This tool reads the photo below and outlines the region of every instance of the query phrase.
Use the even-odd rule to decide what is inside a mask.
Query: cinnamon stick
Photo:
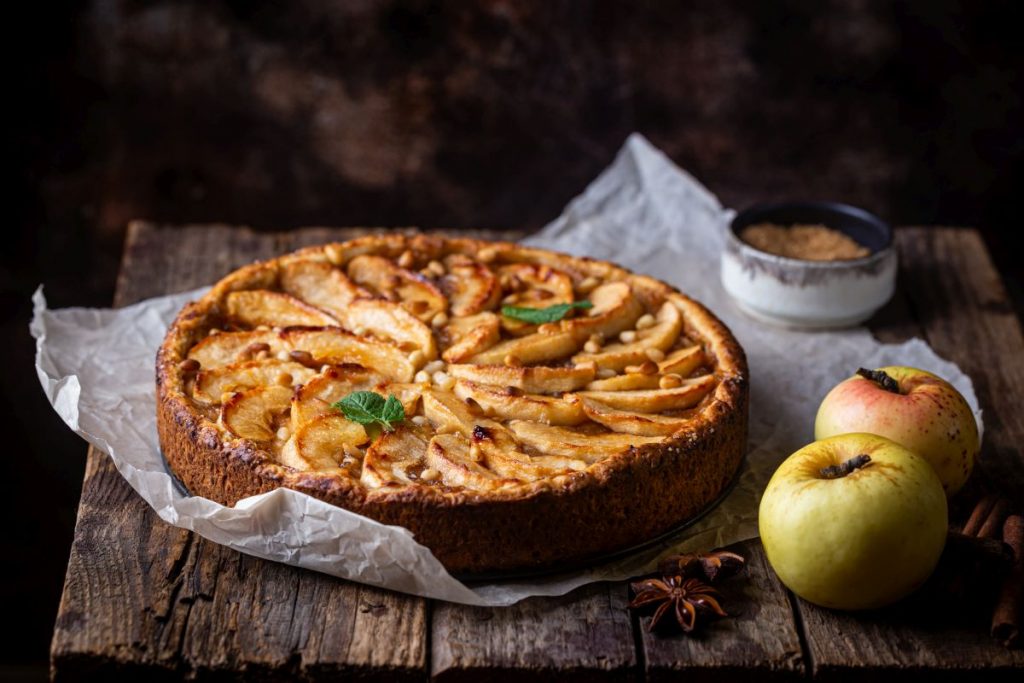
[[[996,496],[990,494],[982,497],[976,504],[963,528],[962,533],[968,536],[977,536],[981,528],[984,524],[996,502]]]
[[[979,538],[999,538],[1003,529],[1004,522],[1009,512],[1009,502],[1004,498],[999,498],[995,503],[985,522],[979,530],[977,534]]]
[[[1021,635],[1020,630],[1022,606],[1024,606],[1024,516],[1012,515],[1007,518],[1002,530],[1003,541],[1012,548],[1014,555],[1014,563],[1010,573],[1003,581],[992,620],[991,631],[992,636],[1006,647],[1011,648],[1021,646]]]

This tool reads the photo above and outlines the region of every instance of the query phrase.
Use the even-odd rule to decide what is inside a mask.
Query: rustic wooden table
[[[435,602],[341,581],[328,576],[243,555],[162,522],[117,473],[105,455],[90,449],[74,541],[52,645],[52,672],[56,679],[290,678],[325,679],[349,675],[382,680],[481,680],[519,678],[638,680],[735,680],[739,678],[888,678],[923,671],[947,679],[1019,677],[1024,669],[1024,652],[1006,650],[990,641],[987,622],[938,609],[939,617],[901,606],[861,616],[818,609],[792,596],[775,578],[757,541],[740,544],[749,561],[748,579],[735,582],[728,606],[735,617],[713,623],[702,637],[651,637],[627,610],[627,584],[591,584],[563,597],[530,599],[510,608],[474,608]],[[956,361],[972,377],[986,415],[985,454],[974,485],[999,489],[1016,501],[1024,501],[1024,463],[1018,449],[1024,438],[1024,341],[1019,323],[977,231],[940,228],[903,228],[896,235],[902,258],[898,296],[874,321],[873,330],[883,341],[898,341],[916,335],[925,338],[939,354]],[[115,304],[120,305],[209,283],[243,263],[364,231],[315,228],[286,234],[258,233],[228,226],[162,227],[139,223],[129,230]]]

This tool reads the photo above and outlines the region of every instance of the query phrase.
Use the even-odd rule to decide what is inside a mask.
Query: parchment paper
[[[591,581],[623,579],[650,571],[660,556],[685,549],[717,547],[755,536],[758,498],[774,468],[791,452],[813,440],[813,419],[817,406],[829,388],[861,366],[910,365],[930,370],[948,379],[964,394],[980,421],[981,416],[970,379],[917,338],[900,345],[879,345],[864,328],[837,332],[796,332],[773,328],[743,316],[721,288],[718,271],[725,227],[732,214],[707,190],[637,134],[630,137],[612,165],[548,227],[528,240],[530,244],[614,261],[672,283],[709,306],[731,327],[748,354],[752,377],[750,452],[736,488],[714,512],[669,542],[608,565],[560,576],[468,586],[450,576],[427,549],[417,544],[409,530],[380,524],[286,488],[240,501],[234,508],[178,493],[163,466],[156,436],[153,362],[168,325],[184,303],[202,294],[202,290],[153,299],[122,309],[47,309],[41,289],[34,296],[35,314],[30,329],[37,342],[36,368],[42,385],[55,410],[72,429],[111,457],[118,470],[163,520],[243,552],[398,591],[465,604],[498,606],[512,604],[528,596],[559,595]]]

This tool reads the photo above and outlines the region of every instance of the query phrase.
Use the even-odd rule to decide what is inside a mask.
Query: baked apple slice
[[[659,389],[661,375],[673,373],[685,377],[704,363],[704,355],[700,346],[693,346],[674,351],[656,365],[656,371],[650,374],[634,373],[623,374],[590,382],[586,388],[593,391],[624,391],[642,389]]]
[[[572,303],[574,294],[571,276],[546,264],[516,263],[503,266],[498,271],[502,290],[508,292],[502,303],[512,306],[524,308],[545,308],[557,304]],[[536,331],[537,325],[503,315],[500,324],[512,336],[524,336]]]
[[[657,413],[688,408],[696,404],[716,386],[716,378],[712,375],[705,375],[700,377],[683,380],[683,384],[677,388],[667,389],[610,392],[606,391],[583,391],[576,394],[584,398],[588,398],[616,409],[644,413]]]
[[[459,434],[448,433],[435,435],[430,441],[426,450],[425,461],[428,467],[438,472],[442,483],[449,486],[461,486],[483,491],[497,489],[520,483],[521,479],[502,476],[484,466],[484,455],[481,449],[472,449],[470,440]]]
[[[452,315],[462,317],[493,309],[501,299],[501,288],[497,277],[488,267],[463,255],[450,255],[445,261],[447,272],[440,280],[440,288],[448,296]]]
[[[358,298],[370,297],[370,293],[355,284],[343,273],[329,263],[310,259],[296,259],[285,263],[280,270],[280,287],[287,293],[335,316],[344,311],[346,306]]]
[[[347,330],[364,330],[371,334],[419,349],[431,360],[437,357],[436,343],[430,328],[400,305],[389,301],[371,298],[370,292],[356,285],[339,270],[327,263],[307,259],[290,262],[282,268],[281,283],[285,291],[327,312]]]
[[[498,272],[502,289],[509,292],[504,303],[520,307],[542,308],[561,303],[572,303],[574,295],[572,279],[567,273],[545,264],[523,263],[513,263],[499,267]]]
[[[243,290],[229,293],[226,298],[227,317],[234,323],[252,327],[264,325],[271,327],[314,326],[336,325],[337,321],[326,313],[288,294],[264,290]]]
[[[368,448],[363,459],[360,481],[369,488],[378,488],[389,485],[400,485],[417,483],[417,479],[411,472],[421,469],[428,443],[421,431],[413,429],[405,425],[401,425],[395,431],[382,433]]]
[[[472,364],[495,365],[511,364],[526,365],[562,359],[572,354],[579,346],[572,332],[558,331],[551,334],[539,332],[518,338],[502,341],[468,359]]]
[[[544,454],[561,456],[580,459],[587,463],[594,463],[616,454],[621,453],[630,448],[663,441],[660,437],[642,436],[634,436],[626,434],[583,434],[571,429],[522,420],[509,421],[508,427],[521,443]]]
[[[387,258],[373,255],[362,255],[354,258],[348,263],[348,275],[355,283],[369,288],[387,300],[398,302],[421,321],[429,322],[438,314],[447,311],[448,300],[432,282],[420,274],[400,267]]]
[[[454,318],[444,329],[444,335],[451,343],[442,354],[442,358],[448,363],[460,363],[500,342],[500,325],[498,316],[489,312],[483,312],[478,314],[461,318]]]
[[[260,442],[271,442],[276,436],[276,425],[282,421],[290,406],[292,391],[291,387],[275,386],[257,387],[233,394],[222,406],[219,418],[220,425],[239,438],[245,438]]]
[[[658,363],[659,372],[663,374],[673,373],[685,377],[689,375],[700,366],[705,363],[705,354],[700,346],[695,345],[673,351],[666,356],[664,360]]]
[[[523,394],[517,391],[477,384],[466,380],[457,380],[454,389],[455,395],[464,401],[473,401],[480,406],[487,415],[492,415],[505,419],[524,419],[556,425],[574,425],[582,423],[586,418],[580,406],[562,399],[538,394]]]
[[[472,449],[478,449],[487,465],[491,470],[502,476],[514,479],[536,479],[583,470],[588,466],[584,460],[568,457],[549,455],[532,456],[517,449],[508,447],[504,438],[492,439],[489,430],[477,427],[470,438]]]
[[[452,364],[447,367],[446,372],[457,379],[464,379],[474,383],[499,387],[510,387],[530,393],[561,393],[576,390],[588,385],[594,378],[596,370],[594,365],[548,367],[544,366],[513,367],[492,365]]]
[[[280,334],[290,349],[308,352],[316,362],[336,364],[352,363],[374,370],[389,378],[402,382],[411,382],[417,368],[407,354],[394,345],[384,342],[358,337],[338,327],[324,327],[322,328],[301,328],[285,330]]]
[[[433,425],[438,433],[458,433],[468,438],[472,435],[473,429],[478,425],[493,428],[504,429],[499,423],[477,415],[466,404],[447,391],[427,390],[422,394],[424,414]]]
[[[189,350],[188,358],[196,360],[205,369],[226,365],[248,359],[248,351],[253,348],[259,348],[265,344],[269,354],[275,354],[285,348],[282,340],[276,332],[269,330],[253,330],[238,332],[221,332],[206,337]]]
[[[614,343],[604,347],[599,353],[580,353],[573,357],[573,362],[595,362],[599,368],[619,371],[630,365],[640,364],[647,360],[647,349],[654,349],[665,352],[674,345],[682,329],[683,320],[679,309],[670,302],[665,302],[659,310],[655,324],[651,327],[636,331],[635,341],[627,343]]]
[[[594,334],[603,337],[611,337],[632,328],[644,312],[642,305],[634,295],[629,284],[624,282],[611,282],[598,287],[590,294],[591,308],[587,310],[585,315],[562,321],[561,328],[573,334],[576,340],[581,344]]]
[[[357,458],[353,457],[358,447],[367,443],[369,439],[362,425],[351,421],[339,414],[326,414],[317,417],[301,426],[283,446],[279,458],[280,463],[301,471],[314,470],[327,470],[341,467],[346,464],[352,465]]]
[[[375,372],[361,368],[346,367],[342,368],[331,367],[311,378],[295,391],[291,401],[291,427],[294,432],[303,423],[323,414],[338,414],[337,410],[330,406],[357,391],[370,391],[386,381],[383,376]]]
[[[587,384],[586,389],[592,391],[623,391],[659,388],[660,379],[657,373],[649,374],[634,373],[617,375],[603,379],[593,381]]]
[[[394,341],[397,345],[421,350],[426,361],[433,360],[438,356],[437,345],[432,330],[423,322],[399,304],[379,299],[358,299],[347,305],[343,311],[339,311],[336,315],[342,326],[348,330],[363,330],[375,336]]]
[[[207,403],[219,403],[224,393],[240,391],[260,386],[282,385],[290,388],[294,385],[304,383],[314,375],[315,371],[298,363],[273,359],[242,362],[200,371],[197,376],[194,387],[194,398]]]
[[[577,397],[582,403],[583,409],[589,419],[615,432],[643,437],[660,437],[669,436],[691,423],[691,418],[638,413],[620,410],[590,399]]]

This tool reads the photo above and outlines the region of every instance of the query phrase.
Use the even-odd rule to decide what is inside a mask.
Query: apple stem
[[[870,456],[866,454],[861,454],[850,458],[840,464],[824,467],[819,470],[819,474],[826,479],[835,479],[844,477],[859,469],[864,467],[871,462]]]
[[[863,368],[858,368],[856,374],[877,384],[883,389],[892,393],[900,394],[899,386],[896,380],[882,370],[870,370]]]

